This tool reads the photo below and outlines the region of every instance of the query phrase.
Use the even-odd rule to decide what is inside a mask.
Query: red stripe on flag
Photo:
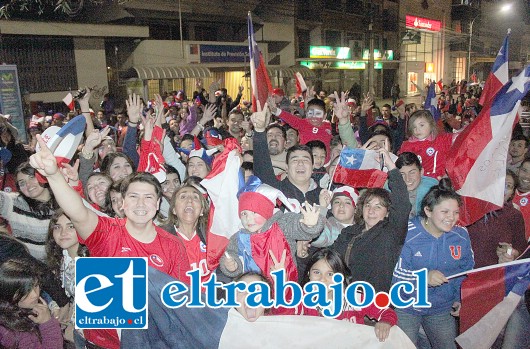
[[[356,188],[379,188],[383,187],[387,179],[388,175],[384,172],[380,170],[373,169],[363,170],[353,170],[346,168],[339,164],[336,166],[335,173],[333,178],[333,182],[344,184]]]
[[[505,295],[504,268],[497,268],[481,272],[469,274],[467,278],[463,281],[461,289],[461,300],[462,306],[460,312],[460,333],[464,332],[476,323],[496,305],[502,301]]]

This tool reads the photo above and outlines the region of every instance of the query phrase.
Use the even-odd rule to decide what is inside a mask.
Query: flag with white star
[[[373,150],[367,150],[356,148],[344,148],[340,154],[340,158],[334,173],[333,182],[350,186],[354,188],[371,188],[382,187],[387,179],[387,169],[383,162],[379,153]],[[394,163],[397,158],[394,154],[390,154]]]
[[[472,224],[489,212],[502,208],[504,201],[504,193],[507,158],[507,153],[513,128],[518,121],[518,111],[522,100],[530,89],[530,65],[525,67],[523,71],[512,79],[500,89],[490,104],[485,106],[475,120],[458,137],[450,150],[446,166],[449,177],[458,193],[464,197],[464,207],[460,216],[461,224],[466,225]]]
[[[438,121],[441,115],[440,111],[438,108],[438,98],[435,91],[435,87],[436,83],[432,82],[429,87],[428,91],[424,105],[424,109],[430,111],[435,121]]]

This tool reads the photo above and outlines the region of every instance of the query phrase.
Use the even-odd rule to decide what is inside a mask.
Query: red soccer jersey
[[[328,121],[324,121],[321,126],[317,127],[313,126],[307,119],[302,119],[282,110],[279,116],[279,118],[283,120],[292,127],[298,130],[300,139],[300,144],[305,144],[312,140],[320,140],[326,145],[327,153],[326,161],[328,160],[330,152],[330,143],[332,138],[331,125]]]
[[[92,257],[147,257],[149,265],[188,284],[189,284],[189,279],[185,272],[190,271],[190,266],[184,246],[179,239],[160,228],[155,225],[155,229],[157,233],[155,239],[150,243],[143,243],[133,238],[127,231],[125,226],[126,218],[116,218],[102,217],[98,216],[98,224],[93,233],[83,242],[88,248]],[[120,349],[120,344],[116,330],[107,330],[99,329],[97,330],[85,330],[84,332],[86,339],[93,343],[106,348],[113,349]]]
[[[188,258],[190,265],[191,270],[198,268],[203,282],[207,281],[210,275],[210,271],[208,268],[206,260],[207,256],[206,250],[206,246],[201,240],[197,233],[189,240],[177,231],[177,233],[185,248]]]
[[[525,233],[526,241],[530,240],[530,192],[521,193],[516,189],[515,195],[512,201],[517,205],[518,205],[523,216],[525,224]]]
[[[423,167],[425,176],[431,177],[436,179],[445,175],[445,166],[448,152],[452,144],[453,134],[451,133],[446,133],[437,136],[433,141],[427,139],[423,140],[407,141],[403,142],[399,151],[399,154],[406,152],[411,152],[418,155]]]

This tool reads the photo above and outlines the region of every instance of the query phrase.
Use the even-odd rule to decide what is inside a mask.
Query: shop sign
[[[393,60],[393,51],[391,50],[386,50],[385,49],[383,57],[381,51],[377,49],[374,49],[374,59],[377,60],[382,60],[380,59],[387,60]],[[369,60],[369,49],[364,49],[362,58],[365,60]]]
[[[310,58],[326,58],[347,59],[351,59],[351,54],[349,47],[342,47],[320,46],[310,46]]]
[[[302,61],[299,65],[305,66],[311,69],[334,69],[357,70],[365,70],[367,63],[363,61],[351,61],[329,62],[320,62],[306,61]],[[374,62],[374,69],[382,69],[383,65],[381,62]]]
[[[415,29],[422,30],[437,32],[441,30],[442,25],[441,21],[430,19],[414,16],[406,15],[406,27]]]
[[[248,45],[204,45],[200,44],[199,47],[199,53],[200,63],[244,63],[249,61],[249,49]]]
[[[25,128],[22,100],[20,92],[17,65],[0,65],[0,114],[9,114],[11,123],[19,130],[24,130]],[[26,132],[19,132],[19,137],[22,141],[26,141]]]

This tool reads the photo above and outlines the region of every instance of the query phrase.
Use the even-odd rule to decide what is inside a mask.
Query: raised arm
[[[63,209],[65,213],[71,220],[82,239],[86,240],[95,229],[98,223],[98,216],[84,205],[81,198],[75,190],[68,184],[58,168],[56,159],[48,148],[40,135],[36,136],[41,149],[40,151],[30,157],[30,164],[40,173],[47,178],[49,184],[51,189],[54,193],[59,206]]]
[[[253,113],[251,117],[255,132],[253,142],[254,140],[254,157],[260,161],[254,161],[254,174],[263,182],[280,190],[280,183],[275,176],[270,155],[268,149],[265,131],[265,129],[270,119],[269,109],[267,103],[266,103],[262,111],[258,104],[258,112]]]
[[[89,101],[91,96],[91,92],[89,88],[85,87],[86,92],[83,97],[78,99],[79,104],[83,115],[85,117],[86,123],[85,136],[87,137],[91,134],[94,129],[94,126],[91,114],[90,115],[90,110]]]
[[[335,93],[335,98],[337,102],[334,105],[334,113],[338,120],[338,124],[339,133],[342,143],[348,147],[353,148],[357,148],[358,144],[350,122],[350,111],[347,105],[347,94],[344,92],[342,92],[340,99],[336,91]]]

